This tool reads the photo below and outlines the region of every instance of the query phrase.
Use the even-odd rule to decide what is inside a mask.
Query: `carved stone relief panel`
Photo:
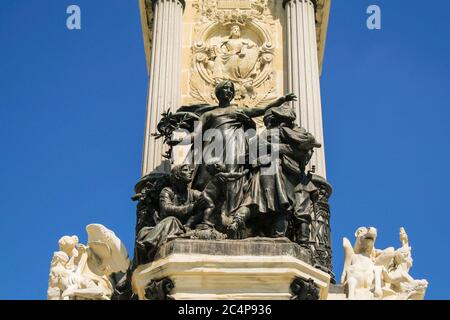
[[[274,58],[276,51],[276,44],[273,38],[275,32],[274,21],[268,6],[269,0],[196,0],[193,4],[197,11],[199,19],[195,27],[195,34],[192,47],[192,67],[190,73],[189,87],[192,103],[202,103],[215,104],[214,88],[219,81],[228,80],[233,81],[236,87],[236,96],[235,100],[238,105],[252,107],[263,105],[272,101],[278,95],[277,88],[276,73],[274,67]]]

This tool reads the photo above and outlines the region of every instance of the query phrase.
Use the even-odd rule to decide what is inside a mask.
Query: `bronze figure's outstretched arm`
[[[247,169],[242,172],[222,172],[217,174],[216,177],[220,179],[222,178],[223,182],[228,182],[237,180],[243,177],[249,173],[249,170]]]
[[[248,116],[252,118],[256,117],[263,116],[266,111],[272,108],[280,106],[286,102],[295,101],[297,101],[297,97],[295,94],[291,93],[286,95],[279,98],[273,102],[268,105],[264,107],[250,108],[246,108],[244,111]]]

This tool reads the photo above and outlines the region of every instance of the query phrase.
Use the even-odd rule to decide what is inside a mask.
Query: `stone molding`
[[[175,286],[169,295],[177,300],[190,299],[283,299],[288,300],[292,298],[291,285],[295,278],[312,279],[319,292],[319,299],[327,299],[330,279],[329,275],[296,258],[289,256],[231,256],[184,254],[173,254],[149,264],[139,266],[133,273],[132,282],[133,291],[141,300],[147,300],[146,289],[155,280],[170,278]]]

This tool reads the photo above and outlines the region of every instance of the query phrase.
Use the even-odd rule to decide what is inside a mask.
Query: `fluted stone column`
[[[153,13],[152,42],[149,77],[149,85],[146,122],[145,134],[143,151],[142,172],[143,176],[151,172],[160,172],[167,171],[170,165],[162,156],[166,149],[162,139],[156,139],[151,135],[157,132],[157,125],[161,118],[161,114],[168,109],[174,111],[179,107],[181,96],[181,76],[182,30],[182,17],[185,4],[185,0],[153,0]]]
[[[293,106],[297,113],[297,123],[313,134],[320,143],[322,143],[322,148],[316,150],[309,166],[316,165],[316,174],[326,178],[326,174],[322,120],[320,85],[319,76],[320,78],[316,31],[315,10],[316,0],[284,0],[283,4],[285,9],[286,17],[286,45],[285,49],[287,52],[286,85],[287,91],[295,93],[299,97],[299,101],[294,102]]]

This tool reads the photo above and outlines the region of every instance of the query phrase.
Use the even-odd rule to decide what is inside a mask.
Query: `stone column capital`
[[[161,2],[166,1],[172,1],[179,2],[182,6],[183,10],[184,10],[186,5],[186,1],[184,0],[150,0],[151,1],[152,5],[153,8],[155,4],[155,3],[159,1]],[[146,1],[150,1],[148,0],[146,0]]]
[[[318,0],[295,0],[296,1],[305,2],[309,2],[313,4],[315,9],[316,10],[317,10]],[[284,8],[288,2],[293,1],[293,0],[283,0],[283,4],[282,2],[283,8]]]

